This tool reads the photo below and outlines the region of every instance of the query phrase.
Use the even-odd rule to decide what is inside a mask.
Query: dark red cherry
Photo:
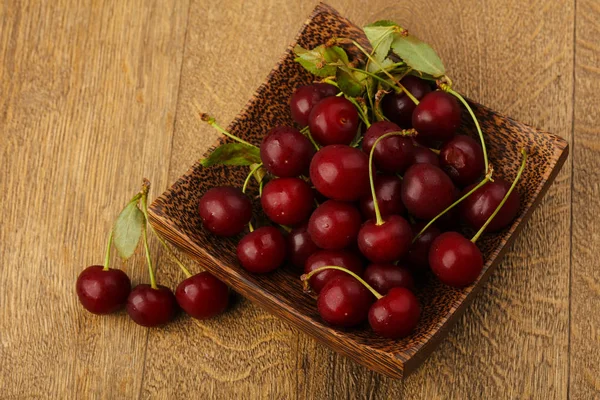
[[[469,136],[463,135],[457,135],[443,145],[440,151],[439,160],[441,167],[459,187],[465,186],[478,181],[484,172],[485,168],[482,148],[478,142]]]
[[[402,181],[397,175],[376,175],[374,178],[374,186],[379,208],[382,218],[386,219],[389,215],[401,215],[405,214],[406,210],[401,200],[401,189]],[[370,192],[361,198],[360,203],[360,209],[364,219],[375,219],[375,213],[372,194]]]
[[[326,97],[334,96],[338,93],[338,89],[332,85],[324,83],[316,83],[298,87],[290,98],[290,108],[293,119],[302,127],[307,126],[309,115],[315,105]]]
[[[429,265],[429,252],[432,242],[441,234],[441,230],[435,225],[430,225],[425,232],[416,238],[409,249],[406,260],[409,265],[418,269],[426,269]],[[418,234],[426,224],[426,222],[418,222],[412,226],[414,235]]]
[[[232,236],[241,232],[252,217],[252,206],[248,197],[238,188],[227,186],[223,186],[210,189],[201,197],[199,204],[199,213],[204,227],[214,234],[222,236]]]
[[[419,219],[428,220],[432,219],[454,202],[457,193],[453,183],[446,173],[436,166],[429,164],[413,164],[406,172],[403,179],[402,188],[402,201],[409,212]]]
[[[460,215],[471,226],[476,229],[481,228],[493,213],[500,203],[510,188],[511,184],[499,177],[494,177],[494,182],[488,182],[478,189],[460,204]],[[491,232],[498,231],[510,225],[518,213],[520,205],[520,197],[517,191],[513,190],[507,200],[494,218],[487,227],[486,231]],[[464,189],[464,193],[470,191],[474,186],[472,185]]]
[[[314,186],[320,193],[329,198],[342,201],[356,201],[368,193],[370,188],[368,158],[363,152],[358,149],[343,145],[333,145],[324,147],[318,151],[311,161],[310,170],[310,178]]]
[[[280,231],[276,228],[271,226],[266,226],[257,229],[249,233],[240,240],[237,247],[237,256],[243,268],[254,273],[266,273],[274,270],[283,264],[286,254],[286,243],[284,238]]]
[[[369,309],[375,298],[364,285],[350,275],[346,275],[337,277],[328,282],[320,293],[318,298],[317,305],[318,311],[324,321],[333,326],[349,328],[360,324],[366,320],[368,316]]]
[[[388,263],[398,260],[406,254],[411,244],[413,236],[412,230],[409,223],[403,217],[396,215],[391,215],[381,225],[377,225],[375,220],[370,220],[364,223],[359,232],[357,240],[359,248],[363,255],[372,262],[377,263]]]
[[[81,303],[85,309],[95,314],[107,314],[115,312],[123,307],[131,290],[131,283],[129,278],[126,273],[118,269],[109,269],[105,271],[101,265],[94,265],[86,268],[78,276],[76,284],[76,292]]]
[[[176,315],[178,308],[176,299],[171,289],[161,285],[157,285],[157,289],[153,289],[149,284],[138,284],[131,292],[127,300],[127,312],[134,322],[142,326],[149,327],[159,326],[170,322]]]
[[[455,97],[443,91],[435,91],[425,95],[413,112],[412,119],[413,128],[418,132],[416,138],[419,143],[429,146],[433,146],[441,142],[445,142],[451,139],[455,134],[461,122],[461,109],[459,104]]]
[[[328,200],[317,208],[310,217],[308,225],[308,231],[313,242],[321,248],[333,250],[345,248],[355,242],[362,222],[360,214],[356,207],[351,204],[334,200]]]
[[[364,272],[364,280],[379,293],[383,295],[387,294],[389,290],[395,287],[403,287],[412,290],[414,289],[414,280],[410,271],[406,268],[392,264],[370,264]]]
[[[402,174],[411,163],[413,158],[412,152],[414,148],[412,138],[408,136],[396,136],[394,135],[381,140],[377,145],[373,155],[374,162],[378,170],[390,173],[398,173]],[[387,133],[394,132],[398,132],[402,130],[399,126],[391,122],[385,121],[380,121],[374,123],[369,127],[364,135],[362,146],[363,151],[368,155],[378,138]]]
[[[350,144],[357,134],[359,123],[359,118],[358,113],[354,105],[348,100],[343,97],[326,97],[314,106],[309,116],[309,127],[312,137],[319,143],[325,146],[336,144]]]
[[[483,257],[476,245],[457,232],[445,232],[436,238],[431,246],[429,254],[429,262],[431,269],[441,282],[447,285],[455,287],[463,287],[469,285],[475,281],[481,273],[483,266]]]
[[[303,180],[299,178],[278,178],[270,181],[265,185],[261,197],[261,204],[264,211],[268,218],[274,222],[279,224],[293,226],[306,221],[310,215],[314,207],[314,194],[312,188]]]
[[[388,119],[394,123],[405,129],[412,128],[412,115],[416,105],[403,91],[400,93],[394,93],[386,94],[381,101],[381,110]],[[400,82],[417,100],[420,100],[428,93],[432,91],[427,82],[415,76],[410,75],[403,78]]]
[[[383,337],[394,339],[402,338],[409,335],[417,326],[420,318],[421,310],[418,300],[414,294],[409,290],[405,288],[397,287],[390,290],[388,294],[376,301],[371,307],[369,311],[368,317],[370,325],[374,332]]]
[[[413,155],[412,164],[421,163],[426,163],[434,165],[438,167],[440,166],[438,155],[428,148],[426,147],[417,145],[413,149]]]
[[[288,257],[294,266],[303,269],[307,259],[313,254],[317,252],[319,248],[312,240],[308,231],[308,222],[291,230],[286,239],[287,241],[287,251]]]
[[[227,307],[229,299],[229,289],[225,284],[205,270],[182,281],[178,286],[175,293],[176,299],[179,305],[186,313],[194,318],[202,320],[211,318],[223,312]]]
[[[306,262],[303,273],[307,274],[316,269],[327,266],[336,266],[345,268],[361,276],[364,270],[363,264],[361,258],[355,253],[351,251],[339,250],[321,250],[311,255]],[[346,272],[333,269],[328,269],[313,275],[310,279],[310,286],[313,291],[320,293],[324,286],[331,280],[336,277],[349,275]]]
[[[309,139],[297,130],[290,127],[275,127],[264,138],[260,147],[260,156],[264,166],[269,172],[278,177],[295,177],[301,175],[307,175],[309,170],[310,162],[315,152],[315,150]]]

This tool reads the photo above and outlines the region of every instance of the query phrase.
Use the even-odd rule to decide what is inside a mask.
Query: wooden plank
[[[597,111],[600,98],[597,85],[600,78],[600,5],[594,0],[577,0],[576,15],[575,101],[573,163],[573,210],[571,290],[570,347],[570,394],[573,399],[588,399],[600,397],[600,316],[597,311],[600,300],[600,274],[598,270],[598,258],[594,253],[600,246],[600,233],[597,229],[599,219],[598,214],[600,188],[598,184],[599,174],[597,168],[600,151],[599,141],[600,135],[600,116]]]
[[[8,1],[0,3],[0,158],[1,223],[0,228],[0,341],[0,385],[3,398],[134,398],[140,389],[148,330],[132,323],[125,313],[99,318],[86,312],[80,307],[74,292],[76,276],[86,265],[102,262],[105,243],[112,221],[126,201],[139,188],[143,175],[154,181],[157,191],[166,186],[168,155],[170,151],[188,9],[185,1],[128,1],[80,2],[61,0],[49,2]],[[125,266],[134,284],[147,280],[143,257],[139,254]]]

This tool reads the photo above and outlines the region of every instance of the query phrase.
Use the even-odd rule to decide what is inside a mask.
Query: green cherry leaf
[[[113,230],[114,237],[113,242],[118,253],[122,259],[126,260],[132,256],[138,245],[140,237],[145,226],[145,219],[144,215],[138,206],[138,202],[142,194],[138,194],[126,205],[117,218],[114,225]]]
[[[260,151],[257,147],[248,145],[241,143],[227,143],[219,146],[207,157],[200,161],[203,167],[209,167],[215,165],[235,165],[239,166],[244,165],[250,165],[261,162],[260,155]]]
[[[433,49],[426,43],[411,35],[406,36],[396,35],[391,46],[394,53],[398,56],[410,67],[414,70],[436,78],[442,77],[445,73],[445,69],[441,60]]]
[[[334,66],[329,66],[328,63],[331,62],[331,57],[324,45],[321,45],[311,50],[305,49],[298,45],[294,49],[296,56],[295,61],[299,63],[308,71],[314,75],[324,77],[335,75],[336,67]]]
[[[345,94],[350,97],[356,97],[360,96],[364,88],[363,83],[367,81],[364,80],[365,75],[359,72],[355,73],[355,72],[343,67],[339,67],[336,73],[336,81],[340,90]],[[356,76],[359,74],[361,75],[360,77]]]
[[[399,26],[396,22],[388,20],[379,20],[375,22],[367,25],[366,24],[365,28],[370,27],[388,27],[392,26],[399,27]]]
[[[365,26],[363,29],[373,49],[373,56],[380,64],[386,58],[390,50],[396,28],[393,26]]]

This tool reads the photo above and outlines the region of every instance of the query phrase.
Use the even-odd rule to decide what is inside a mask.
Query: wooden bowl
[[[538,204],[567,157],[568,145],[562,138],[522,124],[478,104],[471,103],[485,133],[490,159],[495,167],[496,174],[512,182],[520,163],[520,149],[525,147],[531,155],[518,187],[522,201],[518,216],[509,228],[497,234],[486,234],[477,242],[485,258],[484,272],[472,286],[462,289],[449,288],[432,278],[417,293],[422,305],[422,318],[415,332],[410,336],[400,340],[383,339],[372,332],[368,326],[346,331],[332,328],[323,323],[317,312],[315,298],[304,293],[299,278],[300,272],[289,265],[267,275],[257,275],[247,272],[239,266],[236,256],[236,245],[239,238],[219,238],[210,234],[202,227],[197,208],[199,198],[209,188],[220,185],[232,185],[241,187],[248,168],[218,166],[204,169],[198,162],[168,190],[151,204],[150,217],[153,226],[172,243],[186,252],[205,268],[242,295],[292,324],[337,351],[374,370],[392,377],[400,378],[414,370],[430,353],[462,313],[498,263]],[[296,86],[310,83],[314,78],[295,62],[292,48],[297,44],[311,48],[334,37],[351,37],[365,42],[362,31],[327,5],[320,4],[316,8],[280,61],[228,129],[233,134],[258,145],[268,129],[278,125],[293,125],[287,102]],[[474,135],[474,127],[469,118],[463,118],[463,133]],[[255,201],[255,211],[259,204]]]

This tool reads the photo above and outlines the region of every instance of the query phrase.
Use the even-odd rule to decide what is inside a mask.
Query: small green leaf
[[[257,182],[258,183],[260,184],[264,178],[266,174],[266,170],[263,168],[259,168],[254,172],[253,176]],[[251,171],[258,167],[259,163],[254,163],[250,165],[250,169]]]
[[[338,46],[334,46],[327,48],[325,52],[325,57],[328,61],[333,63],[334,62],[341,61],[343,64],[348,65],[350,61],[346,52],[344,49]]]
[[[336,73],[336,80],[339,87],[342,92],[347,95],[351,97],[355,97],[360,96],[362,92],[364,87],[363,85],[365,74],[355,72],[343,67],[339,67]],[[359,73],[361,76],[357,76]]]
[[[201,166],[208,167],[214,165],[249,165],[261,162],[259,149],[255,146],[251,146],[241,143],[226,143],[228,144],[223,144],[218,147],[206,158],[201,160]]]
[[[299,63],[308,71],[316,76],[325,77],[335,75],[336,66],[328,66],[330,56],[326,58],[327,49],[322,45],[310,50],[305,49],[298,45],[294,48],[294,52],[298,56],[294,59]]]
[[[368,26],[363,29],[373,49],[373,58],[381,63],[385,60],[390,50],[394,37],[393,33],[397,30],[394,26]]]
[[[120,213],[116,220],[113,228],[114,238],[114,244],[121,258],[125,260],[132,256],[139,242],[140,237],[145,226],[145,220],[144,215],[137,204],[142,194],[140,194],[133,198]]]
[[[394,53],[401,58],[411,68],[422,73],[430,75],[435,78],[442,77],[445,73],[445,69],[442,62],[434,50],[426,43],[411,35],[406,36],[396,35],[391,46]]]

